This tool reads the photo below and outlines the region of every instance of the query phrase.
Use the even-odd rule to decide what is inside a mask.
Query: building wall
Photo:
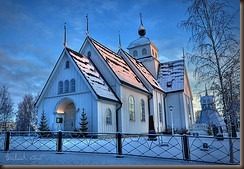
[[[94,95],[91,90],[88,86],[89,84],[82,77],[83,75],[77,71],[71,60],[66,56],[64,56],[59,66],[54,73],[53,78],[49,82],[40,105],[38,107],[38,126],[40,122],[41,113],[44,112],[46,115],[49,125],[50,130],[59,130],[59,129],[63,130],[63,124],[56,124],[56,117],[65,116],[61,114],[64,108],[60,109],[60,105],[63,101],[68,100],[74,103],[76,111],[75,124],[75,128],[80,128],[79,124],[82,111],[83,107],[88,119],[88,131],[97,131],[97,121],[95,122],[92,120],[96,117],[97,109],[97,101]],[[75,92],[67,92],[69,93],[58,94],[58,85],[59,81],[72,80],[70,79],[75,79]],[[66,61],[70,61],[70,68],[66,70],[65,65]]]
[[[153,96],[150,102],[151,111],[154,118],[154,124],[155,130],[156,132],[160,132],[164,131],[166,126],[165,125],[165,120],[164,105],[163,96],[162,92],[157,92],[155,89],[153,92]],[[160,108],[161,110],[161,114],[162,114],[160,117]],[[160,107],[161,105],[161,109]]]
[[[138,93],[135,89],[129,88],[125,86],[121,86],[121,98],[122,106],[120,110],[120,113],[121,129],[120,131],[128,133],[148,133],[149,127],[149,121],[148,102],[148,97],[145,93],[139,92]],[[129,96],[133,96],[134,97],[135,105],[135,121],[130,121],[129,118],[129,103],[128,105]],[[141,109],[141,99],[143,99],[145,104],[145,121],[141,121],[140,111]]]
[[[116,104],[114,103],[109,102],[105,101],[99,101],[98,104],[98,119],[97,117],[98,131],[99,133],[103,133],[112,132],[112,133],[116,132]],[[106,112],[109,108],[110,109],[112,114],[112,120],[111,124],[107,124],[106,121]]]
[[[183,129],[187,128],[185,118],[185,108],[184,103],[183,92],[177,92],[173,93],[168,93],[166,97],[166,106],[165,104],[166,113],[167,127],[171,128],[172,124],[171,117],[171,113],[169,109],[169,106],[173,106],[172,115],[173,113],[173,121],[174,129]]]

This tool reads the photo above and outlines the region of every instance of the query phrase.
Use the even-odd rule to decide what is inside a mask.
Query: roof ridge
[[[150,71],[146,68],[143,64],[133,57],[127,52],[122,49],[122,52],[124,52],[132,62],[135,66],[137,68],[148,82],[153,86],[158,89],[162,90],[163,92],[163,90],[159,83],[158,83],[156,78],[154,78]],[[146,75],[142,73],[144,72],[141,72],[141,70],[133,63],[133,59],[136,63],[137,65],[138,63],[141,68],[142,66],[144,70],[145,69],[153,79],[152,79],[154,83],[150,83],[152,82],[145,76]]]
[[[118,56],[119,56],[117,53],[105,46],[101,43],[90,37],[88,37],[88,38],[96,43],[101,47],[107,51]]]

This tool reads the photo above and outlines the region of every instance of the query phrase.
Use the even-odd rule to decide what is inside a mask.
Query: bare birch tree
[[[2,126],[6,132],[7,129],[7,123],[12,121],[14,119],[12,119],[14,115],[13,108],[13,102],[8,91],[8,88],[5,86],[4,86],[0,88],[0,121],[2,125],[3,123],[3,126]]]
[[[194,53],[188,55],[190,62],[194,64],[195,68],[194,72],[194,76],[199,83],[207,83],[210,88],[216,92],[220,97],[219,101],[222,105],[222,110],[225,118],[227,112],[229,112],[231,106],[229,98],[231,94],[226,90],[232,88],[231,96],[238,94],[238,80],[240,69],[240,43],[239,30],[234,25],[234,19],[239,10],[234,11],[228,1],[218,0],[188,0],[193,4],[186,10],[189,16],[187,20],[180,22],[180,26],[193,34],[190,39],[194,47],[193,49]],[[228,83],[231,79],[235,83]],[[235,75],[231,77],[230,75]]]
[[[233,106],[238,101],[239,89],[238,87],[240,82],[238,79],[240,71],[240,35],[239,37],[240,30],[235,26],[234,22],[239,10],[231,7],[231,1],[219,0],[187,0],[191,3],[186,12],[189,16],[187,20],[180,22],[179,26],[192,33],[190,40],[194,47],[193,49],[194,53],[188,55],[190,62],[194,64],[195,68],[194,73],[194,77],[197,79],[198,83],[207,83],[209,88],[211,88],[218,96],[218,101],[222,106],[222,110],[227,127],[229,137],[232,136],[230,121],[231,123],[233,116],[230,116],[230,113],[234,113]],[[233,162],[233,150],[230,148],[230,161]],[[232,146],[230,141],[230,147]]]
[[[22,131],[31,131],[35,130],[36,124],[36,110],[34,106],[35,100],[35,98],[30,94],[28,94],[23,97],[23,101],[18,104],[17,121],[17,130]]]

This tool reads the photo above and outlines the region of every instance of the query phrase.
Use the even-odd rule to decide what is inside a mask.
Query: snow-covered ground
[[[184,159],[182,136],[180,135],[176,135],[172,137],[171,135],[157,135],[157,141],[149,140],[147,135],[130,135],[122,134],[122,155],[134,155],[156,157],[179,159]],[[198,136],[200,137],[187,136],[189,144],[189,148],[190,160],[199,161],[211,162],[218,163],[230,163],[230,158],[229,147],[230,143],[228,138],[224,138],[224,140],[218,140],[212,137],[206,137]],[[93,138],[62,138],[62,151],[87,152],[107,153],[116,154],[117,152],[117,141],[114,135],[107,134],[103,137]],[[50,138],[40,138],[37,136],[10,136],[10,145],[9,149],[12,151],[17,150],[40,150],[57,151],[57,138],[54,137]],[[233,146],[234,164],[240,164],[240,138],[233,138],[232,141]],[[0,150],[4,151],[4,145],[5,135],[1,134],[0,137]],[[208,148],[203,148],[203,143],[207,143]]]

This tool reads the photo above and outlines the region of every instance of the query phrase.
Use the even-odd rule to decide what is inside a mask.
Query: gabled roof
[[[161,91],[163,91],[163,90],[160,86],[160,85],[153,76],[147,69],[143,64],[134,58],[128,53],[122,49],[120,49],[130,60],[141,73],[145,78],[151,85],[152,87]]]
[[[158,78],[157,80],[161,86],[164,92],[174,92],[184,90],[184,60],[182,59],[180,60],[172,61],[164,63],[162,63],[159,65]]]
[[[111,100],[118,101],[117,97],[115,95],[112,90],[109,86],[104,79],[97,70],[95,66],[93,64],[91,60],[77,52],[68,48],[66,48],[66,49],[71,57],[75,62],[81,72],[84,76],[87,81],[90,85],[98,97],[99,98],[105,98]]]
[[[100,43],[96,41],[90,37],[88,37],[88,38],[100,54],[110,67],[121,82],[121,83],[129,85],[146,92],[149,93],[149,92],[141,81],[132,70],[124,60],[121,56],[104,46]]]

